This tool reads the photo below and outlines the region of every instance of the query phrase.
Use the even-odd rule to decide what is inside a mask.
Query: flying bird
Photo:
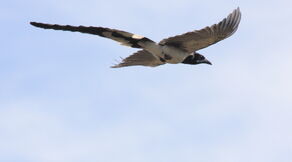
[[[213,65],[205,57],[197,52],[199,50],[205,48],[222,40],[232,35],[238,28],[241,18],[241,13],[239,7],[230,14],[220,22],[211,26],[208,26],[200,30],[196,30],[172,37],[164,39],[157,43],[150,39],[146,37],[120,30],[101,27],[92,27],[64,25],[53,24],[49,24],[34,22],[29,23],[34,26],[45,29],[50,29],[68,31],[85,33],[92,34],[111,39],[118,42],[122,45],[128,46],[134,48],[138,48],[142,49],[122,60],[119,64],[112,66],[112,68],[118,68],[122,67],[139,65],[144,66],[154,67],[168,63],[172,64],[176,64],[180,63],[193,65],[205,63],[206,64]]]

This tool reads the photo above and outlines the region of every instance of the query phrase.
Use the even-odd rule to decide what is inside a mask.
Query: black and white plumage
[[[232,35],[238,28],[241,18],[241,13],[239,7],[230,14],[220,22],[211,26],[206,27],[200,30],[197,30],[180,35],[164,39],[158,43],[155,42],[145,37],[127,32],[119,30],[100,27],[94,27],[76,26],[38,23],[36,22],[31,22],[31,25],[41,28],[68,31],[85,33],[92,34],[111,39],[116,41],[123,45],[135,48],[140,48],[143,50],[140,50],[128,57],[122,60],[122,62],[116,65],[112,66],[114,68],[139,65],[154,67],[168,63],[175,64],[180,63],[189,64],[193,64],[193,65],[202,63],[211,64],[206,58],[195,51],[205,48],[222,40]]]

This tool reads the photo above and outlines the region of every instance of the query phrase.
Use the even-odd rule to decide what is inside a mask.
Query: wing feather
[[[220,22],[217,24],[215,24],[210,27],[206,27],[200,30],[197,30],[180,35],[164,39],[158,44],[163,45],[175,46],[184,50],[190,53],[207,47],[218,42],[231,36],[238,28],[241,18],[241,13],[239,8],[237,8],[230,14]]]
[[[129,66],[139,66],[137,65],[144,66],[148,66],[153,67],[158,66],[163,64],[165,63],[161,61],[154,56],[152,54],[145,50],[140,50],[126,58],[122,60],[122,62],[116,65],[112,66],[112,68],[117,68]]]

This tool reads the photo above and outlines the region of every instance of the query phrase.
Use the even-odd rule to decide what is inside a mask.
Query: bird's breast
[[[153,42],[146,42],[142,44],[138,44],[140,45],[146,50],[151,53],[158,59],[163,62],[168,63],[175,64],[183,62],[184,59],[190,54],[178,48],[171,46],[164,45],[164,46],[159,45]]]
[[[180,49],[174,47],[168,46],[163,46],[162,48],[162,52],[163,58],[165,61],[165,62],[173,64],[181,63],[189,54],[186,52]]]

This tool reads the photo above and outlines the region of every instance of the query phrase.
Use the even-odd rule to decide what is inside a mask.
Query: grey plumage
[[[116,65],[112,66],[112,68],[116,68],[128,66],[133,66],[138,65],[154,67],[164,64],[166,64],[152,55],[152,54],[145,50],[140,50],[133,54],[122,60],[122,62]]]
[[[183,49],[190,53],[194,52],[207,47],[220,41],[232,35],[238,28],[241,18],[241,16],[240,9],[238,8],[232,12],[229,16],[217,24],[215,24],[210,27],[206,27],[200,30],[197,30],[180,35],[164,39],[158,44],[163,45],[175,46],[179,48]]]

